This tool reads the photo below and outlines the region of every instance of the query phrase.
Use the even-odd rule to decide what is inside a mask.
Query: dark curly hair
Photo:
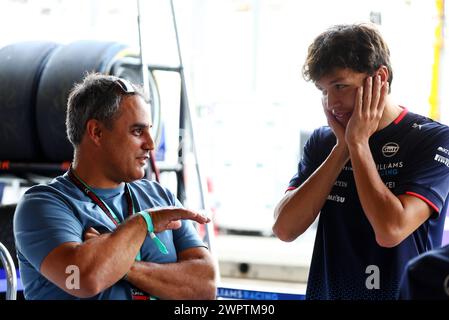
[[[380,66],[386,66],[389,72],[389,77],[388,81],[391,89],[391,84],[393,77],[393,73],[390,61],[390,52],[388,47],[376,27],[370,24],[352,24],[348,25],[337,25],[330,28],[318,36],[309,47],[307,57],[302,70],[303,76],[305,80],[315,82],[320,80],[323,76],[331,73],[338,68],[348,68],[358,72],[374,75],[374,73]]]

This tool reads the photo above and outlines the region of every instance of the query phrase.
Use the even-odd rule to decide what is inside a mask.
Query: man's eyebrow
[[[329,84],[331,85],[336,83],[344,81],[346,79],[343,77],[340,77],[336,78],[331,81],[330,82]]]
[[[132,124],[130,127],[130,129],[144,129],[150,127],[151,127],[151,125],[143,123],[134,123],[136,124]]]
[[[343,82],[347,80],[345,79],[347,78],[339,76],[341,77],[339,77],[335,78],[330,81],[328,81],[330,82],[326,84],[328,85],[334,85],[336,83]],[[323,88],[316,83],[315,84],[315,85],[319,90],[323,90]]]

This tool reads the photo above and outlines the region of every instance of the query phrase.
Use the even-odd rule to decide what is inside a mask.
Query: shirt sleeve
[[[318,167],[324,161],[323,154],[325,154],[325,150],[328,143],[323,143],[323,145],[319,146],[320,141],[324,142],[324,139],[320,139],[321,133],[320,135],[321,129],[316,129],[312,134],[304,145],[304,149],[302,153],[301,159],[298,165],[298,170],[297,172],[290,181],[288,186],[287,191],[295,189],[301,185]],[[318,150],[322,150],[322,154],[318,154]],[[331,140],[331,145],[335,144]]]
[[[169,263],[177,261],[176,253],[192,247],[206,247],[202,241],[192,221],[188,220],[181,220],[181,228],[173,230],[166,230],[157,234],[158,238],[165,244],[169,252],[168,256],[161,254],[153,241],[147,236],[143,245],[142,260],[146,261],[150,261],[158,263]],[[169,206],[183,208],[182,204],[178,201],[173,193],[168,189],[153,181],[142,180],[137,183],[131,184],[140,200],[139,202],[144,205],[140,209],[151,208],[165,207]]]
[[[208,248],[202,240],[201,240],[198,232],[194,225],[194,222],[190,220],[181,220],[182,224],[181,228],[173,230],[173,239],[175,247],[177,252],[180,252],[187,249],[195,247],[203,247]],[[175,198],[173,194],[171,194],[173,198],[174,206],[181,208],[183,207],[179,200]]]
[[[449,192],[449,135],[446,130],[444,135],[434,135],[434,139],[428,139],[426,143],[421,143],[419,150],[413,150],[413,160],[408,163],[403,175],[404,177],[395,190],[396,195],[405,194],[419,198],[425,202],[437,213],[441,211]]]
[[[53,193],[48,190],[37,191],[40,187],[26,191],[18,205],[14,217],[14,233],[17,248],[20,252],[32,265],[36,270],[40,270],[40,267],[43,260],[51,251],[63,243],[68,242],[82,242],[83,229],[81,224],[67,204],[63,200]]]

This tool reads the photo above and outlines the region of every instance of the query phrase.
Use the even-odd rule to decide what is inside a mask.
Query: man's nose
[[[148,150],[154,150],[155,147],[153,138],[152,138],[150,130],[148,130],[145,135],[145,139],[143,147],[143,149]]]
[[[325,105],[328,110],[331,110],[337,107],[341,104],[339,98],[332,94],[328,94],[326,97],[326,103]]]

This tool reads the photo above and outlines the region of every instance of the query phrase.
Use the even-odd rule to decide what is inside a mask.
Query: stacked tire
[[[47,161],[54,162],[70,161],[72,159],[73,149],[66,136],[66,128],[65,124],[66,112],[66,106],[69,93],[74,84],[81,81],[87,72],[93,72],[108,73],[113,62],[126,47],[123,45],[112,42],[80,41],[59,47],[49,59],[43,72],[40,80],[36,105],[37,132],[44,156]]]
[[[67,99],[70,91],[74,84],[81,81],[87,72],[110,73],[112,66],[116,60],[123,56],[127,49],[125,45],[114,42],[78,41],[66,45],[62,45],[51,42],[25,42],[13,44],[0,49],[0,161],[23,162],[40,162],[51,163],[71,161],[73,156],[73,149],[66,136],[65,123]]]
[[[42,157],[36,130],[36,100],[39,83],[45,65],[49,57],[58,46],[57,44],[49,42],[26,42],[7,46],[0,50],[0,160],[19,161],[34,161]]]

